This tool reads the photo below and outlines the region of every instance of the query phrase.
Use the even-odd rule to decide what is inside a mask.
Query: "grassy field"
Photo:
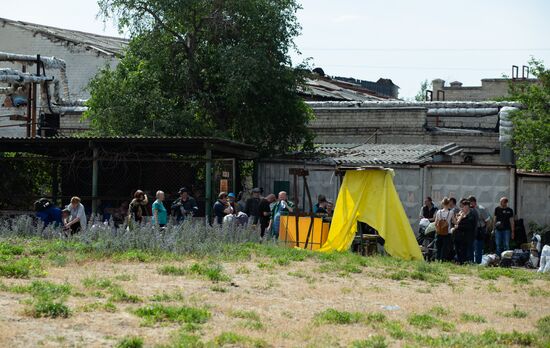
[[[325,254],[242,241],[218,243],[215,248],[178,252],[136,247],[108,247],[104,241],[68,240],[0,233],[0,347],[349,347],[504,347],[515,346],[550,347],[550,276],[523,269],[484,268],[446,264],[402,261],[387,257],[362,257],[349,253]]]

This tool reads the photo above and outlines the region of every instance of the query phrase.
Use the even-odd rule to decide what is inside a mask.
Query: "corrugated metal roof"
[[[47,26],[43,25],[20,21],[17,21],[4,18],[0,18],[4,25],[7,24],[42,35],[53,41],[63,41],[82,46],[87,49],[96,51],[101,54],[112,56],[117,55],[121,55],[124,49],[127,47],[129,40],[124,38],[105,36],[84,32]]]
[[[306,86],[300,90],[300,93],[314,97],[326,99],[330,100],[363,102],[368,101],[379,101],[386,100],[389,98],[375,96],[373,92],[362,91],[346,88],[340,85],[338,85],[327,80],[317,79],[306,79]],[[342,81],[340,84],[344,84]]]
[[[463,150],[454,143],[443,145],[407,144],[324,144],[319,146],[317,150],[321,155],[326,156],[325,160],[329,160],[337,165],[348,166],[382,165],[401,164],[418,164],[429,163],[433,161],[433,156],[439,154],[452,156],[460,153]]]
[[[91,145],[111,151],[145,151],[157,153],[163,153],[204,154],[205,149],[212,149],[213,153],[234,155],[239,158],[254,158],[258,155],[254,146],[223,138],[200,136],[181,136],[177,137],[165,136],[76,136],[72,137],[61,136],[47,138],[37,137],[33,138],[19,137],[0,137],[0,152],[28,152],[48,155],[61,152],[80,150],[89,150]]]

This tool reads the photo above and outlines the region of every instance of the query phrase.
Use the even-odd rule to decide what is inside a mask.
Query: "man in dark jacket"
[[[189,195],[189,190],[183,186],[179,191],[180,198],[176,199],[171,206],[171,215],[174,216],[177,223],[180,223],[185,220],[186,216],[191,216],[195,215],[198,211],[198,207],[196,202],[194,198]]]
[[[245,204],[245,208],[244,211],[248,216],[252,218],[252,223],[253,225],[257,225],[259,221],[260,218],[259,207],[261,199],[260,198],[260,190],[259,188],[255,188],[253,189],[252,190],[252,197],[247,200]]]

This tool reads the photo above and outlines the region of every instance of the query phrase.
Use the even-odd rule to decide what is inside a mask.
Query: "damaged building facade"
[[[0,136],[29,136],[27,129],[32,117],[27,107],[33,99],[28,90],[33,82],[37,84],[36,113],[36,128],[40,127],[40,115],[55,113],[60,115],[59,122],[60,132],[65,135],[87,129],[88,125],[80,120],[84,108],[78,108],[84,100],[90,98],[86,87],[91,79],[95,76],[100,69],[106,66],[113,68],[118,64],[118,60],[129,40],[120,38],[110,37],[1,18],[0,19]],[[39,54],[41,58],[41,68],[37,70],[36,58]],[[50,85],[47,92],[41,86]],[[46,99],[50,99],[49,105]]]

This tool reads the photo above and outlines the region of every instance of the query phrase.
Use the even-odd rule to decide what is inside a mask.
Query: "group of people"
[[[420,214],[422,228],[435,228],[436,259],[442,261],[455,261],[460,264],[467,263],[481,263],[484,252],[485,243],[493,230],[497,255],[501,256],[502,252],[510,249],[510,240],[514,238],[516,230],[514,220],[514,213],[512,208],[508,207],[508,198],[502,197],[492,216],[485,207],[478,204],[476,197],[470,196],[460,200],[457,205],[456,198],[444,198],[441,202],[441,209],[437,208],[430,197],[426,198]]]
[[[279,192],[277,196],[270,194],[262,197],[262,189],[255,188],[250,191],[250,197],[245,200],[242,192],[238,194],[221,192],[212,207],[213,217],[209,221],[211,225],[221,225],[230,223],[240,225],[250,224],[259,227],[261,238],[279,238],[280,217],[293,212],[295,207],[294,203],[288,199],[288,194],[284,191]],[[168,223],[178,224],[198,214],[199,210],[196,200],[190,195],[190,190],[183,186],[178,192],[179,197],[171,203],[169,211],[165,202],[166,194],[162,191],[156,191],[155,200],[149,207],[150,201],[146,193],[142,190],[136,190],[131,201],[126,203],[124,209],[125,215],[124,219],[129,227],[146,222],[150,214],[152,224],[161,228],[165,227]],[[36,215],[47,225],[51,223],[62,226],[67,233],[73,234],[86,229],[87,221],[85,209],[79,197],[72,197],[70,203],[62,210],[56,207],[48,199],[41,199],[35,203]],[[332,215],[332,203],[328,201],[324,195],[319,195],[318,200],[314,207],[314,213],[319,216],[327,216]],[[109,212],[113,220],[115,216],[114,210]]]

